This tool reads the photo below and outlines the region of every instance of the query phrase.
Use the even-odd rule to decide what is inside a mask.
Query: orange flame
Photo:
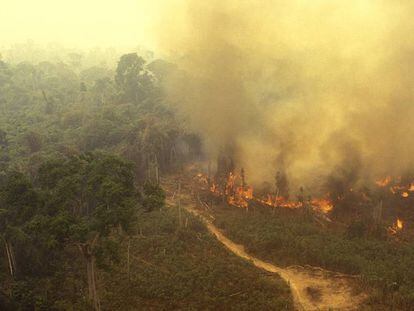
[[[401,219],[397,218],[396,222],[390,227],[388,227],[388,231],[391,235],[395,235],[400,231],[403,229],[404,223]]]
[[[375,182],[378,186],[383,187],[387,186],[391,181],[392,180],[391,176],[387,176],[384,178],[380,179]]]
[[[266,194],[266,199],[255,197],[253,189],[251,186],[242,185],[245,183],[240,181],[240,176],[231,172],[227,177],[225,181],[225,185],[221,187],[217,184],[212,182],[209,191],[216,196],[224,196],[228,204],[238,207],[249,208],[249,201],[255,201],[270,207],[277,207],[295,209],[303,207],[304,203],[299,201],[291,201],[282,196],[278,196],[271,194]],[[325,198],[318,198],[310,201],[309,203],[313,210],[323,213],[328,213],[333,209],[333,205],[331,201]],[[197,177],[200,182],[208,183],[208,179],[202,174],[197,174]]]
[[[403,221],[398,218],[397,217],[396,224],[396,228],[398,228],[400,230],[404,229],[403,228]]]
[[[312,205],[313,205],[322,212],[324,213],[328,213],[329,212],[333,209],[333,205],[331,201],[327,199],[313,199],[312,201]]]

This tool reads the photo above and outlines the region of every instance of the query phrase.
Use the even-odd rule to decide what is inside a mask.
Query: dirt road
[[[195,200],[188,193],[181,193],[180,198],[181,207],[190,213],[200,218],[209,230],[225,247],[238,256],[250,262],[257,267],[266,271],[279,274],[289,285],[291,289],[295,307],[298,310],[356,310],[366,296],[363,294],[354,294],[351,284],[351,277],[345,275],[324,270],[319,268],[305,267],[298,267],[294,266],[285,268],[278,267],[274,265],[261,260],[247,253],[242,245],[238,245],[225,236],[212,222],[209,215],[197,208]],[[171,206],[177,206],[174,196],[171,193],[166,202]]]

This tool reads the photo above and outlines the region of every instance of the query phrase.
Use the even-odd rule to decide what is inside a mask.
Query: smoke
[[[414,167],[414,63],[413,20],[410,15],[413,8],[409,1],[305,0],[279,1],[275,0],[253,1],[232,0],[220,1],[216,0],[204,1],[185,1],[185,11],[166,10],[166,27],[161,27],[161,46],[170,52],[181,71],[170,77],[167,89],[172,100],[190,128],[202,136],[207,154],[213,159],[221,152],[231,152],[238,167],[244,167],[249,183],[272,181],[277,170],[284,171],[295,188],[304,185],[315,187],[322,185],[325,176],[342,174],[353,175],[355,182],[364,181],[387,174],[401,174]]]

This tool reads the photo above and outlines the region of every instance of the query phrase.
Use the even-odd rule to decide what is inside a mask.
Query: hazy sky
[[[175,0],[36,0],[2,0],[0,7],[0,46],[18,42],[19,43],[30,40],[40,43],[58,42],[70,47],[117,46],[131,46],[142,45],[152,49],[156,44],[156,37],[153,30],[162,22],[161,16],[166,3],[170,6],[180,2]]]

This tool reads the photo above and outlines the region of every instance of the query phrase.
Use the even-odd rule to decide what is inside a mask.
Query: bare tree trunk
[[[277,199],[279,195],[279,188],[277,188],[276,197],[275,196],[275,201],[273,209],[273,215],[274,215],[277,208],[278,208]]]
[[[160,177],[158,169],[158,164],[156,161],[155,166],[155,179],[158,186],[160,183]]]
[[[99,297],[97,291],[96,281],[97,279],[96,275],[95,262],[95,256],[91,256],[91,271],[93,295],[93,300],[94,308],[96,311],[100,311],[100,302]]]
[[[182,227],[182,223],[181,208],[181,183],[179,180],[178,185],[178,203],[179,219],[179,227]]]
[[[170,164],[174,164],[174,163],[176,159],[176,151],[174,145],[170,150]]]
[[[89,300],[93,307],[95,311],[101,311],[99,296],[98,295],[96,283],[96,278],[95,257],[93,251],[94,246],[96,243],[99,236],[97,234],[94,239],[91,243],[87,243],[79,245],[79,248],[86,262],[87,271],[88,287],[88,296]]]
[[[43,98],[46,104],[46,105],[50,105],[50,103],[44,90],[42,90],[42,92]]]
[[[91,254],[89,254],[86,258],[85,257],[87,266],[88,282],[88,287],[89,299],[93,306],[94,310],[99,311],[100,309],[100,304],[99,297],[97,292],[96,279],[95,257]]]
[[[7,257],[9,269],[10,275],[13,279],[15,273],[14,264],[14,259],[13,261],[14,256],[12,255],[12,251],[9,244],[5,238],[4,240]]]
[[[130,239],[128,239],[127,254],[127,267],[128,283],[130,280]]]
[[[15,275],[16,273],[16,262],[13,249],[13,245],[10,243],[8,243],[10,255],[11,256],[11,260],[14,272]]]
[[[92,263],[88,255],[87,257],[85,258],[87,267],[88,288],[88,296],[90,301],[93,302],[94,298],[94,294],[92,276]]]
[[[211,161],[209,161],[208,164],[208,186],[210,190],[211,187]]]
[[[148,156],[145,156],[146,168],[147,181],[151,181],[151,163]]]

